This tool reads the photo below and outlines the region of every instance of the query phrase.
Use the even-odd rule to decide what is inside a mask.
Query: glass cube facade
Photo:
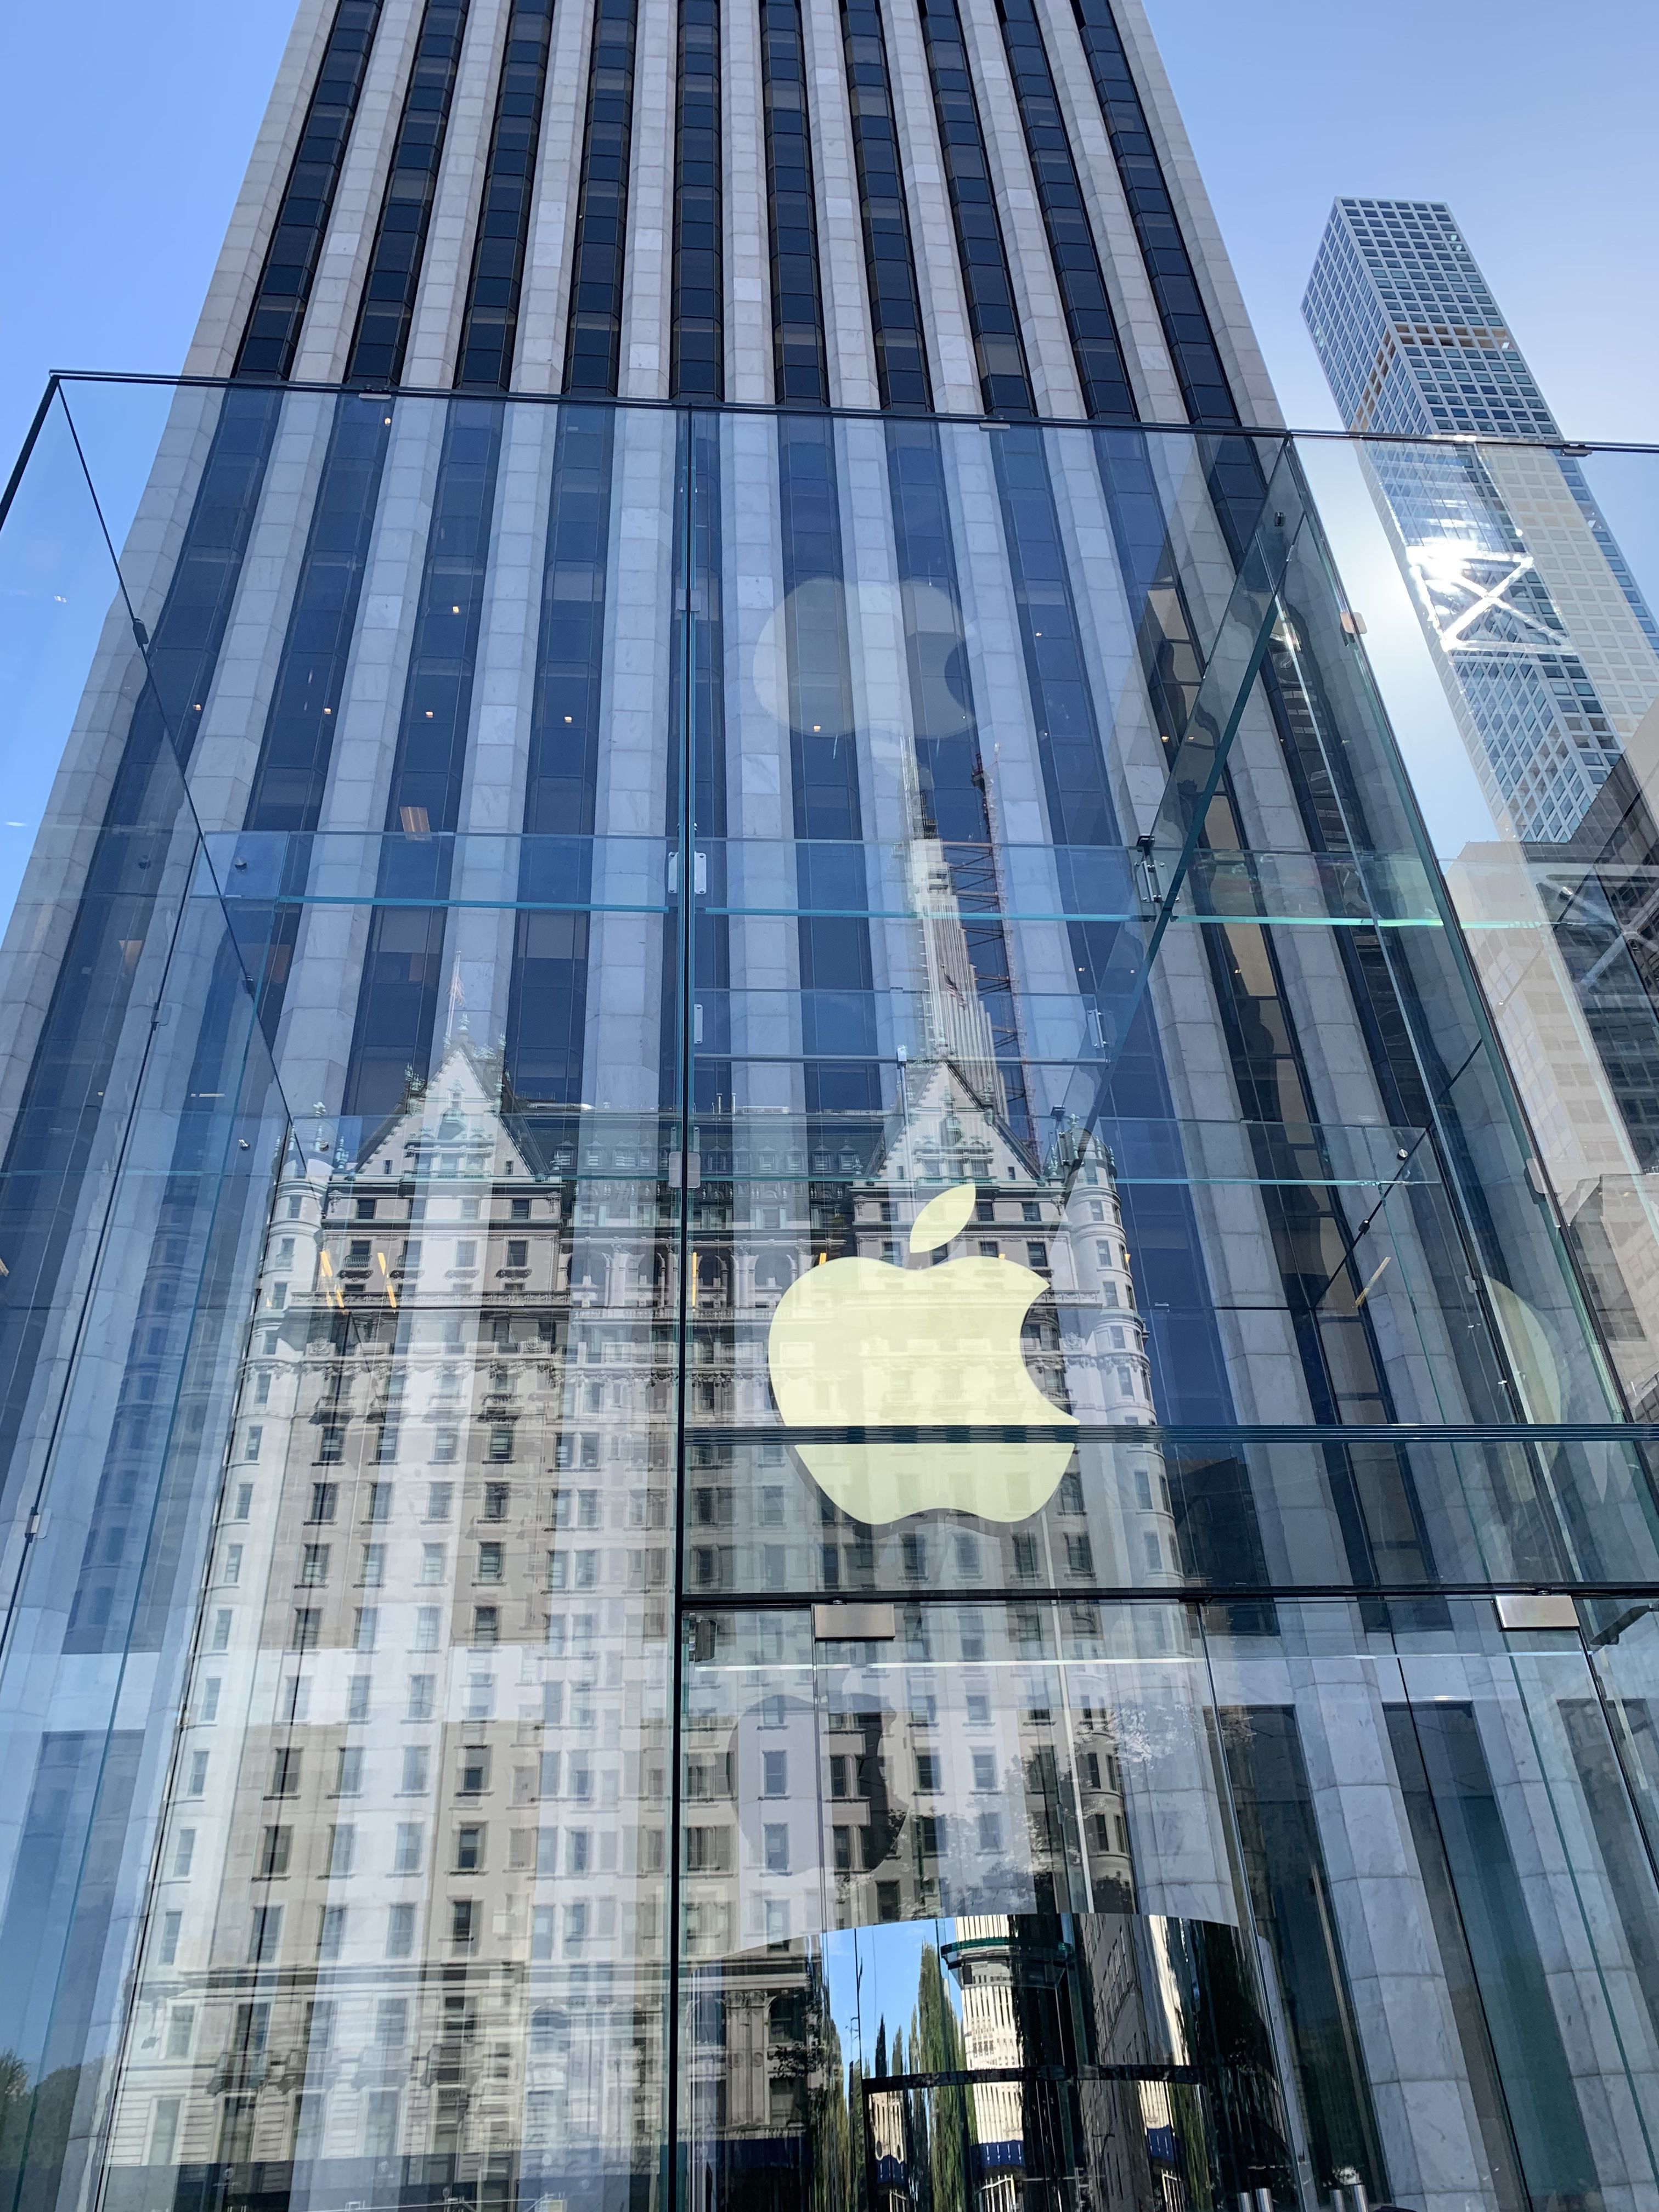
[[[901,2211],[1638,2206],[1659,2200],[1659,1534],[1650,1428],[1632,1417],[1647,1245],[1598,1243],[1559,1188],[1395,745],[1291,440],[1282,435],[70,380],[52,392],[0,523],[0,678],[7,740],[0,1195],[0,1720],[13,1786],[0,1813],[0,2182],[19,2206]]]

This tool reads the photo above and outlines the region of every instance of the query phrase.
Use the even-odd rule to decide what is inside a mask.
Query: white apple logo
[[[1008,1523],[1029,1518],[1055,1492],[1073,1454],[1072,1439],[1052,1433],[1078,1425],[1039,1391],[1023,1362],[1019,1331],[1028,1308],[1049,1286],[1036,1272],[1000,1258],[975,1257],[913,1270],[855,1257],[810,1267],[789,1287],[775,1312],[769,1340],[769,1368],[776,1403],[788,1426],[997,1426],[1042,1428],[1050,1434],[1000,1441],[799,1441],[793,1447],[824,1492],[854,1519],[875,1525],[941,1507]],[[966,1224],[976,1192],[971,1182],[946,1190],[921,1210],[911,1233],[910,1251],[920,1254],[944,1246]]]

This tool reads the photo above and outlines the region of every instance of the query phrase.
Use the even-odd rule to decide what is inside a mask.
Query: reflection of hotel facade
[[[58,747],[57,777],[1,951],[1,1721],[14,1787],[0,1815],[0,2185],[30,2208],[596,2212],[1223,2212],[1399,2202],[1428,2212],[1642,2206],[1659,2193],[1652,1489],[1629,1385],[1648,1356],[1640,1313],[1613,1328],[1539,1188],[1516,1091],[1418,827],[1136,0],[305,0],[191,362],[191,382],[60,386],[0,526],[0,617],[48,669],[12,720]],[[780,1310],[861,1270],[927,1271],[930,1324],[855,1361],[819,1340],[809,1418],[780,1410]],[[885,1484],[866,1517],[832,1494],[829,1452]],[[1589,1180],[1614,1156],[1570,1113]]]

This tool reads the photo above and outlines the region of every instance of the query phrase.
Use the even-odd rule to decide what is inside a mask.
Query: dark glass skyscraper
[[[20,2208],[949,2212],[1636,2207],[1659,2189],[1659,1905],[1650,1863],[1658,1525],[1647,1456],[1373,691],[1136,1],[305,0],[185,380],[55,386],[0,526],[0,629],[18,821],[0,1059],[0,1714],[14,1785],[0,1823],[0,2185]]]

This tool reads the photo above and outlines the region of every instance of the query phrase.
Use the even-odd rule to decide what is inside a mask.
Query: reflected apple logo
[[[775,1309],[769,1340],[769,1368],[776,1403],[789,1428],[986,1425],[1047,1431],[994,1441],[792,1440],[794,1449],[828,1497],[856,1521],[878,1525],[931,1510],[954,1510],[994,1522],[1018,1522],[1038,1510],[1055,1492],[1072,1456],[1076,1421],[1042,1395],[1024,1364],[1019,1334],[1027,1310],[1048,1285],[1036,1271],[999,1257],[975,1256],[910,1269],[859,1257],[811,1267],[793,1284]],[[921,1210],[908,1246],[916,1255],[943,1248],[965,1226],[974,1210],[975,1187],[971,1182],[946,1190]]]

